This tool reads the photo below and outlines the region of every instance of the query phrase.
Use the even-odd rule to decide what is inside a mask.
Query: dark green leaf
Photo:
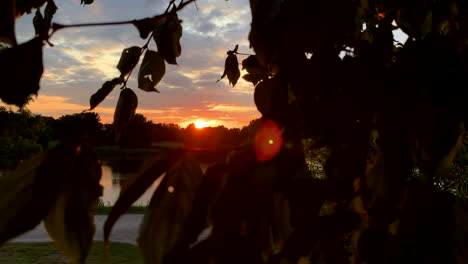
[[[25,43],[11,48],[3,49],[0,53],[0,97],[5,103],[17,105],[18,107],[22,107],[30,101],[33,95],[37,95],[39,88],[39,82],[43,72],[42,51],[43,44],[41,38],[35,38]]]
[[[169,170],[153,196],[148,209],[145,214],[138,239],[138,243],[146,263],[161,263],[165,256],[171,252],[184,234],[187,219],[192,209],[196,191],[202,179],[203,174],[197,161],[187,155],[181,159]]]
[[[104,225],[104,240],[108,241],[113,226],[120,216],[124,214],[131,205],[152,185],[154,181],[158,178],[174,164],[179,158],[182,152],[178,151],[169,151],[171,152],[164,153],[157,157],[153,158],[145,163],[139,171],[132,177],[133,181],[129,183],[120,195],[114,206],[108,216]]]
[[[177,14],[170,16],[161,24],[156,25],[153,32],[153,37],[157,45],[160,56],[170,64],[177,64],[176,59],[181,54],[181,50],[180,39],[182,35],[182,27],[180,21],[177,16]]]
[[[157,51],[147,50],[143,59],[138,75],[138,87],[143,90],[149,92],[159,92],[155,87],[163,77],[165,73],[165,63]]]
[[[115,132],[116,140],[119,139],[122,131],[131,121],[135,115],[136,110],[138,103],[138,99],[135,93],[129,88],[126,88],[121,91],[117,105],[114,114],[114,123],[113,121]]]
[[[117,68],[121,73],[121,76],[124,76],[130,73],[135,67],[138,63],[139,59],[141,55],[141,48],[136,46],[132,46],[134,47],[127,48],[123,50],[120,59],[118,63]]]
[[[88,110],[92,110],[107,97],[117,84],[121,84],[122,83],[122,79],[120,78],[116,78],[112,80],[105,82],[99,90],[90,97],[90,109]]]
[[[15,12],[14,14],[15,6],[15,0],[4,0],[0,2],[0,42],[7,43],[10,45],[16,45],[15,28]]]
[[[53,207],[71,170],[78,151],[74,146],[61,145],[43,154],[34,157],[21,164],[15,171],[8,174],[2,178],[0,185],[0,213],[2,216],[0,219],[0,245],[17,236],[36,227],[44,217],[46,217]]]
[[[44,220],[45,227],[48,233],[54,241],[57,247],[68,257],[72,260],[72,263],[84,263],[92,243],[95,230],[94,221],[94,209],[97,205],[98,199],[102,194],[102,186],[99,184],[102,172],[100,164],[96,154],[93,150],[91,146],[81,145],[69,177],[74,181],[69,182],[62,188],[61,193],[55,204],[55,206]]]

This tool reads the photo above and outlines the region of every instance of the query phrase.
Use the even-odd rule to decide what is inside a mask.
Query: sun
[[[206,127],[208,127],[210,125],[209,122],[204,121],[200,120],[198,120],[194,122],[196,128],[199,129]]]

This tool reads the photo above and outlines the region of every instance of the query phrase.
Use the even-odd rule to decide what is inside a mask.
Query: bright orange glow
[[[201,120],[196,120],[194,123],[196,128],[199,129],[210,126],[210,122],[208,122]]]

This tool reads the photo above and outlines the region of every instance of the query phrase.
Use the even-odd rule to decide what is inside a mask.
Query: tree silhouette
[[[465,1],[451,0],[361,1],[345,0],[318,1],[302,0],[250,0],[252,18],[249,40],[255,54],[240,62],[248,74],[242,77],[255,85],[254,101],[262,117],[253,139],[234,148],[202,150],[226,154],[227,158],[211,167],[203,174],[192,153],[201,150],[185,146],[166,150],[145,163],[135,179],[121,194],[103,227],[106,242],[116,220],[162,173],[167,173],[154,194],[142,225],[138,242],[146,263],[467,263],[467,177],[465,173],[465,147],[468,92],[463,87],[467,73],[468,6]],[[156,86],[166,72],[165,63],[174,64],[181,53],[179,41],[183,29],[176,13],[194,0],[170,1],[165,13],[141,20],[71,25],[52,24],[54,1],[8,1],[2,2],[1,40],[11,46],[0,52],[0,97],[4,102],[23,106],[39,89],[38,83],[43,70],[41,47],[57,31],[72,27],[79,27],[133,24],[147,43],[141,47],[130,47],[124,50],[118,65],[121,75],[105,83],[90,99],[91,109],[100,103],[118,84],[122,86],[114,117],[117,136],[131,125],[139,100],[126,82],[143,54],[138,76],[139,89],[149,92],[158,92]],[[74,140],[66,142],[46,154],[32,160],[4,180],[0,192],[8,194],[0,199],[0,210],[6,217],[0,220],[0,244],[34,227],[43,219],[65,253],[78,263],[84,263],[94,231],[85,212],[99,197],[97,158],[86,143]],[[14,16],[46,3],[45,15],[36,14],[36,39],[18,45],[14,36]],[[237,55],[241,55],[237,46],[228,53],[223,74],[234,87],[240,77]],[[35,217],[17,222],[20,217],[29,216],[28,209],[37,204],[22,201],[14,204],[11,196],[22,197],[32,194],[47,196]],[[396,43],[391,32],[399,28],[409,36],[405,43]],[[213,226],[209,239],[194,245],[199,233],[208,226]],[[79,172],[83,182],[69,187],[64,179]],[[38,178],[45,190],[62,190],[47,193],[36,191]],[[154,38],[159,51],[149,50],[148,43]],[[447,181],[449,193],[442,191]],[[13,195],[10,189],[13,185],[18,189]],[[31,61],[26,67],[21,63],[27,59]],[[73,206],[81,210],[64,210]],[[19,78],[26,72],[29,78]],[[315,166],[319,173],[310,170]]]

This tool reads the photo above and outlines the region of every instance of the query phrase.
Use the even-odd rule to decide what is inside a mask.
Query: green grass
[[[45,264],[47,263],[62,264],[70,263],[68,259],[58,251],[52,242],[16,243],[8,243],[0,248],[0,263],[5,264]],[[131,244],[123,243],[111,242],[109,247],[108,262],[103,262],[103,242],[99,241],[94,241],[93,245],[89,253],[86,264],[99,264],[103,263],[116,264],[139,264],[143,263],[140,253],[137,247]]]

